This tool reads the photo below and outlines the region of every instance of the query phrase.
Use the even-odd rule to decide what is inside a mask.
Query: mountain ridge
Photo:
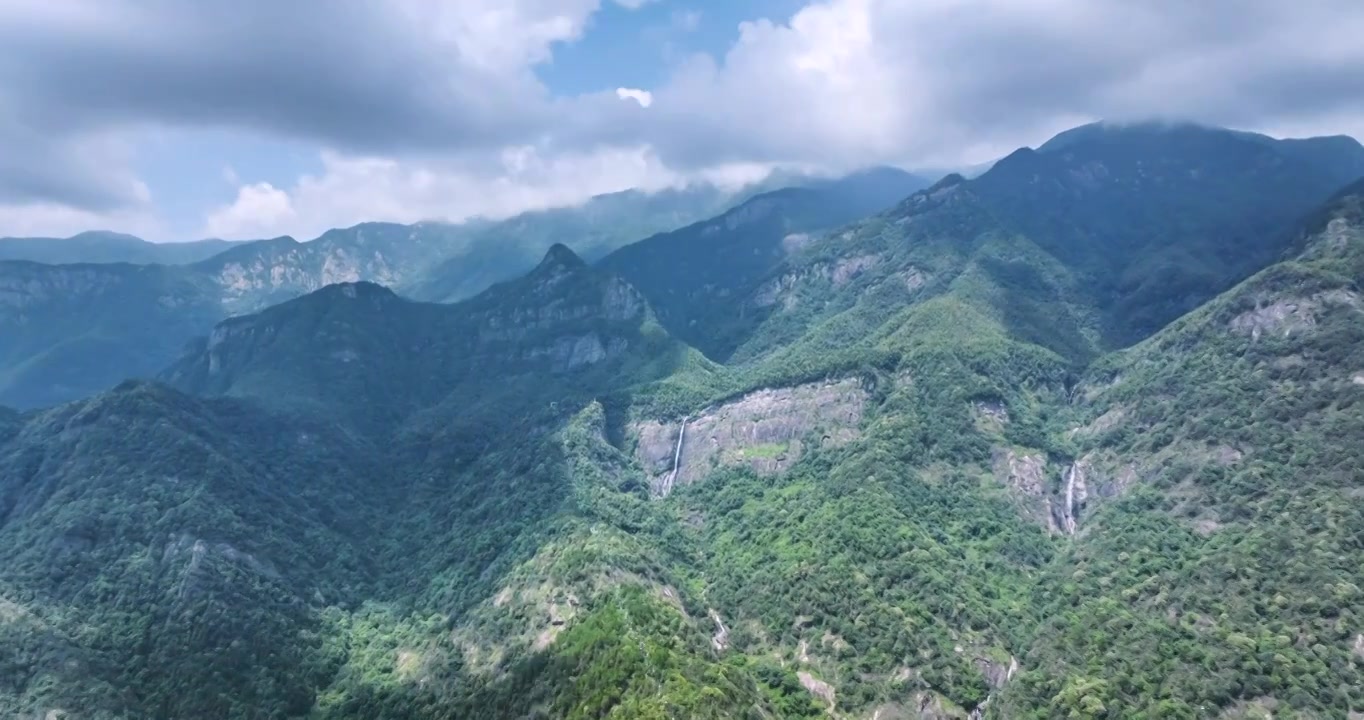
[[[572,233],[574,244],[595,247],[597,252],[715,211],[739,195],[699,188],[649,194],[634,192],[599,197],[578,209],[527,213],[502,222],[475,221],[464,225],[369,223],[329,231],[313,241],[301,242],[289,237],[234,244],[213,257],[152,271],[180,290],[142,298],[136,306],[121,298],[122,317],[115,317],[109,307],[86,318],[64,317],[67,337],[100,337],[99,349],[67,350],[61,341],[23,331],[16,340],[0,336],[0,401],[30,407],[65,401],[97,391],[128,375],[148,376],[175,358],[182,344],[207,331],[218,319],[250,312],[340,282],[373,280],[420,299],[459,300],[532,268],[561,234]],[[79,273],[63,266],[23,266],[0,260],[0,283],[10,291],[36,274],[47,275],[41,282],[53,285],[71,282]],[[841,184],[839,180],[806,180],[827,188],[830,194],[845,193],[870,179],[894,177],[900,184],[919,182],[903,172],[883,169]],[[194,311],[166,323],[165,335],[127,334],[123,328],[140,325],[140,317],[166,317],[168,307],[189,307]],[[80,296],[98,302],[99,287],[83,287]],[[437,274],[443,278],[433,286],[426,281]]]
[[[89,400],[20,416],[0,411],[0,618],[0,659],[28,670],[0,692],[3,712],[84,716],[549,717],[959,718],[1348,716],[1364,707],[1358,442],[1364,430],[1364,185],[1325,189],[1319,202],[1272,191],[1299,177],[1296,162],[1257,142],[1220,135],[1202,156],[1071,149],[1073,160],[1028,150],[977,179],[947,178],[883,211],[815,236],[682,302],[718,352],[698,352],[643,288],[555,243],[523,274],[452,305],[415,302],[371,282],[343,282],[220,324],[153,383],[131,381]],[[1128,343],[1109,340],[1114,301],[1138,296],[1161,267],[1116,276],[1085,247],[1240,249],[1220,227],[1264,229],[1250,239],[1270,252],[1196,276],[1184,311],[1151,333],[1131,322]],[[1242,202],[1171,221],[1184,187],[1212,182]],[[733,234],[721,245],[740,254],[786,241],[785,217],[770,234]],[[645,242],[636,251],[668,268],[669,248]],[[1062,199],[1021,217],[1031,197]],[[1110,209],[1129,224],[1101,225]],[[1309,218],[1278,234],[1287,216]]]

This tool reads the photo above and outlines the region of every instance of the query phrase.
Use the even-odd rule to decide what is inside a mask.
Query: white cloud
[[[233,202],[215,210],[205,225],[217,234],[302,234],[366,219],[455,218],[577,202],[592,193],[707,176],[726,177],[780,164],[834,170],[880,162],[946,167],[987,160],[1089,119],[1168,116],[1270,131],[1364,133],[1364,7],[1355,0],[1208,0],[1196,3],[1144,3],[1126,0],[815,0],[784,22],[744,22],[735,43],[720,57],[696,55],[676,64],[665,81],[650,86],[557,98],[533,73],[561,44],[581,41],[603,0],[355,0],[318,23],[315,6],[250,0],[252,13],[227,0],[70,0],[59,8],[0,1],[1,107],[20,108],[0,117],[0,147],[20,149],[0,157],[0,198],[109,209],[140,203],[116,135],[128,127],[225,127],[269,137],[287,137],[326,151],[323,171],[290,184],[241,186]],[[677,10],[671,22],[685,29],[700,18]]]
[[[277,229],[290,226],[297,218],[289,194],[267,183],[262,182],[239,187],[235,202],[211,212],[208,217],[205,230],[206,236],[227,239],[245,239],[275,236],[281,234]]]
[[[330,151],[322,155],[323,172],[305,176],[286,190],[263,183],[241,187],[234,201],[212,212],[204,230],[206,235],[236,239],[288,234],[301,239],[313,238],[330,227],[343,227],[366,221],[414,222],[424,220],[460,221],[475,216],[502,218],[527,210],[573,205],[593,195],[635,188],[655,190],[683,183],[687,179],[668,170],[648,148],[612,148],[592,152],[543,154],[533,146],[506,147],[485,167],[471,168],[462,163],[403,161],[379,157],[344,156]],[[768,168],[735,166],[713,169],[703,178],[720,184],[750,182],[766,173]]]
[[[615,0],[616,4],[631,10],[636,10],[646,5],[656,1],[657,0]]]
[[[37,202],[20,204],[0,204],[0,236],[15,236],[66,237],[90,230],[112,230],[141,236],[183,240],[189,238],[166,238],[164,226],[149,205],[128,209],[105,211],[87,211],[56,203]]]
[[[623,100],[632,100],[636,102],[643,108],[647,108],[653,103],[653,94],[646,90],[622,87],[616,89],[616,93],[619,98]]]
[[[1344,116],[1348,130],[1364,115],[1364,51],[1364,6],[1348,0],[1314,0],[1304,3],[1217,0],[1184,4],[1056,0],[822,0],[808,4],[785,24],[762,21],[743,24],[738,42],[718,61],[702,55],[681,66],[670,81],[653,88],[654,106],[632,130],[656,146],[667,163],[697,165],[742,156],[759,161],[800,161],[842,166],[882,161],[945,165],[976,161],[1023,144],[1035,144],[1067,126],[1095,119],[1173,116],[1242,127],[1274,129],[1329,115]]]

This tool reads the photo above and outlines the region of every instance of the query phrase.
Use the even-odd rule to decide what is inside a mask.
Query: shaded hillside
[[[724,352],[711,342],[715,334],[708,319],[733,302],[735,291],[747,288],[811,240],[812,236],[879,212],[924,186],[920,179],[894,170],[879,170],[805,188],[790,188],[762,194],[715,218],[631,244],[604,258],[598,265],[625,278],[643,291],[669,331],[704,351],[722,357]]]
[[[1364,174],[1364,148],[1348,137],[1277,141],[1266,137],[1190,125],[1088,126],[1066,132],[1034,151],[1023,149],[1002,160],[973,185],[1007,226],[1026,235],[1074,270],[1086,284],[1102,314],[1102,331],[1106,346],[1120,347],[1139,340],[1282,255],[1290,235],[1307,214],[1345,184]]]
[[[791,215],[785,222],[790,231],[830,227],[876,212],[926,184],[921,179],[894,168],[874,168],[833,180],[777,175],[765,182],[726,195],[700,196],[697,189],[665,192],[652,196],[631,192],[602,196],[576,211],[552,211],[515,218],[480,230],[480,241],[423,274],[421,279],[399,289],[417,299],[446,302],[462,299],[528,269],[552,242],[569,243],[590,262],[618,250],[639,259],[635,241],[646,237],[651,247],[662,248],[673,258],[704,256],[704,247],[694,251],[673,249],[672,245],[690,246],[692,234],[708,223],[724,222],[729,233],[737,232],[728,219],[740,206],[749,207],[761,199],[787,195],[777,212]],[[757,255],[762,256],[773,242],[761,229],[756,229]],[[635,261],[603,261],[612,272],[632,271],[636,266]],[[632,275],[628,279],[647,289],[662,277]],[[719,247],[729,237],[708,239],[709,247]],[[660,302],[664,294],[651,292],[651,301]],[[756,261],[770,265],[770,258],[759,256]],[[687,271],[669,275],[686,278]]]
[[[171,362],[183,344],[226,317],[250,313],[338,283],[371,282],[391,287],[405,295],[438,300],[460,300],[530,270],[553,244],[564,238],[599,255],[632,240],[714,215],[761,185],[733,192],[706,185],[648,193],[633,191],[600,196],[578,207],[532,212],[501,221],[476,220],[458,225],[370,223],[330,231],[306,243],[287,237],[240,243],[203,242],[161,246],[110,233],[89,233],[67,240],[0,240],[0,258],[7,257],[5,248],[47,260],[127,258],[182,266],[132,271],[121,269],[0,262],[0,291],[27,296],[22,317],[9,305],[0,304],[0,325],[11,330],[0,338],[0,401],[30,407],[68,401],[107,388],[125,377],[144,377]],[[846,196],[889,181],[888,192],[896,192],[906,176],[898,171],[878,169],[835,181],[798,179]],[[120,290],[116,297],[93,274],[124,277],[123,284],[145,277],[148,288]],[[69,288],[62,297],[29,291],[34,284]],[[40,315],[52,321],[43,328],[27,320]],[[201,260],[209,248],[227,249]]]
[[[159,387],[129,383],[93,399],[32,416],[0,450],[0,538],[5,559],[0,574],[0,667],[5,667],[0,713],[17,717],[63,710],[73,717],[227,717],[233,707],[271,707],[290,715],[305,712],[312,702],[312,688],[329,677],[331,661],[317,651],[324,620],[316,612],[327,603],[344,603],[359,598],[374,569],[362,546],[374,533],[366,512],[376,505],[355,495],[373,474],[372,455],[312,421],[285,423],[233,404],[200,402]]]
[[[255,314],[226,320],[163,375],[165,380],[196,394],[254,397],[273,404],[304,405],[304,410],[351,418],[371,430],[393,429],[420,410],[431,410],[449,397],[452,415],[469,414],[482,403],[517,403],[526,395],[542,397],[557,385],[555,378],[573,376],[560,391],[588,397],[594,392],[637,380],[666,377],[687,354],[658,327],[642,297],[629,284],[588,266],[565,246],[555,245],[535,269],[523,278],[494,286],[475,298],[451,305],[416,303],[371,283],[339,284]]]
[[[201,278],[174,267],[115,264],[50,266],[13,261],[0,263],[0,403],[24,407],[51,405],[106,389],[128,377],[151,377],[182,350],[184,343],[223,316],[213,286]]]

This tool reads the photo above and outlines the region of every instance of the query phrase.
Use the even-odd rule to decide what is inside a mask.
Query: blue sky
[[[698,52],[721,57],[737,41],[740,23],[761,19],[784,23],[805,4],[798,0],[754,0],[748,1],[696,0],[683,3],[651,2],[634,9],[608,4],[591,19],[587,33],[580,41],[566,43],[556,49],[553,59],[537,67],[536,72],[550,88],[562,94],[575,94],[624,86],[644,88],[655,87],[666,79],[669,68],[681,58]]]
[[[143,0],[0,1],[0,147],[0,235],[67,235],[89,228],[115,229],[158,240],[315,235],[330,227],[371,220],[459,219],[575,204],[596,193],[698,182],[742,184],[782,166],[832,174],[874,164],[941,168],[979,163],[1092,119],[1179,118],[1285,135],[1364,133],[1364,8],[1355,0],[1220,0],[1166,5],[1084,0],[566,0]]]
[[[634,9],[608,3],[591,17],[583,37],[556,45],[552,57],[534,67],[534,72],[552,93],[568,96],[601,91],[614,91],[617,87],[653,88],[665,81],[671,67],[698,52],[721,58],[738,37],[741,23],[758,19],[784,22],[804,4],[798,0],[753,0],[749,2],[698,0],[689,3],[651,2]],[[316,175],[324,170],[316,149],[307,143],[244,133],[228,128],[189,132],[159,131],[138,144],[134,169],[163,209],[161,215],[174,239],[197,239],[205,209],[231,202],[241,181],[287,187],[301,175]]]

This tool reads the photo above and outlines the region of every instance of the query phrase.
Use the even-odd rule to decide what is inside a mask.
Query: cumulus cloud
[[[623,100],[632,100],[638,103],[642,107],[647,108],[651,105],[653,100],[652,93],[645,90],[621,87],[616,89],[616,93],[619,98]]]
[[[210,212],[204,235],[229,239],[245,239],[285,234],[304,240],[315,237],[327,229],[370,221],[413,222],[423,220],[459,221],[475,217],[499,219],[525,211],[575,204],[590,196],[635,188],[654,191],[698,180],[733,189],[757,181],[773,170],[770,166],[739,163],[713,167],[698,175],[682,176],[668,169],[648,147],[638,147],[571,153],[543,154],[532,146],[506,147],[488,167],[438,161],[397,161],[390,158],[346,156],[331,152],[323,153],[323,171],[305,176],[289,188],[277,188],[265,182],[241,186],[234,201]]]
[[[325,23],[316,4],[247,0],[74,0],[40,3],[0,0],[0,109],[0,202],[54,204],[105,213],[146,203],[116,138],[132,129],[222,127],[313,143],[326,154],[325,172],[287,187],[242,185],[234,202],[216,211],[207,226],[234,233],[343,224],[353,220],[453,217],[570,202],[628,183],[673,182],[740,169],[792,165],[837,170],[874,163],[945,166],[984,161],[1078,123],[1103,118],[1175,117],[1273,132],[1364,132],[1364,7],[1355,0],[1208,0],[1191,4],[1131,0],[814,0],[785,22],[748,21],[725,54],[688,56],[648,91],[628,87],[576,96],[555,96],[534,74],[560,44],[581,40],[601,0],[345,0],[327,5]]]
[[[296,214],[289,194],[276,188],[269,183],[262,182],[239,187],[235,201],[210,213],[206,222],[207,236],[228,239],[254,238],[278,234],[275,230],[289,225],[295,220]]]
[[[21,204],[0,203],[0,236],[17,236],[66,237],[90,230],[115,230],[145,237],[169,238],[166,229],[151,207],[147,205],[103,211],[91,211],[51,202],[29,202]],[[173,238],[181,240],[192,238]]]
[[[703,164],[737,156],[768,161],[796,158],[823,164],[860,164],[894,159],[922,165],[974,162],[1023,144],[1033,144],[1070,125],[1098,118],[1177,117],[1250,128],[1271,128],[1330,113],[1351,117],[1349,130],[1364,130],[1364,45],[1356,41],[1364,29],[1364,7],[1347,0],[1317,0],[1289,5],[1268,0],[1249,2],[1149,3],[1126,0],[925,0],[911,3],[888,0],[832,0],[810,4],[784,24],[761,21],[745,24],[736,43],[722,59],[695,57],[655,90],[652,113],[634,129],[655,144],[666,162]]]
[[[224,127],[312,141],[326,147],[360,153],[418,154],[478,149],[523,141],[549,123],[547,96],[529,68],[547,59],[552,44],[578,38],[597,0],[464,0],[456,4],[423,0],[346,0],[326,5],[268,0],[70,0],[60,3],[0,1],[0,108],[0,145],[7,149],[0,167],[0,198],[9,201],[59,202],[84,209],[110,208],[134,202],[124,163],[88,150],[94,138],[151,126]]]

